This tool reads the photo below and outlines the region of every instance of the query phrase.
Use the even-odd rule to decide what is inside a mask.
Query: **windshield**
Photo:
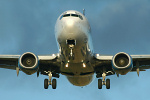
[[[75,17],[79,17],[82,21],[83,19],[84,18],[80,15],[76,14],[65,14],[61,16],[60,19],[60,20],[64,17],[71,17],[69,16]]]

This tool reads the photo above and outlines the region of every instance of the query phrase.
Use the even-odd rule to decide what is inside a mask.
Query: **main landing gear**
[[[56,79],[54,79],[52,80],[52,72],[49,72],[48,75],[49,76],[49,80],[47,79],[44,80],[44,87],[45,89],[48,89],[49,85],[52,85],[52,89],[56,89],[57,83]],[[51,80],[52,80],[52,81]]]
[[[110,89],[110,79],[106,79],[106,80],[105,82],[106,73],[103,73],[102,76],[103,79],[98,79],[98,89],[102,89],[102,86],[105,85],[106,87],[106,89]]]

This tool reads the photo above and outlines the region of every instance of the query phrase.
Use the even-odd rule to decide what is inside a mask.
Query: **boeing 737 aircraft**
[[[94,77],[94,73],[95,73],[97,78],[99,78],[98,81],[98,89],[102,89],[102,86],[105,85],[107,89],[110,89],[110,79],[106,79],[106,76],[113,75],[117,74],[115,75],[119,76],[119,74],[124,75],[125,75],[129,72],[131,72],[135,71],[139,76],[139,72],[150,68],[150,55],[130,55],[124,52],[120,52],[113,56],[103,55],[99,54],[95,54],[93,51],[92,39],[91,34],[91,29],[87,19],[86,19],[85,15],[77,11],[71,10],[62,13],[58,18],[55,27],[55,35],[58,45],[59,50],[58,54],[44,55],[35,55],[34,53],[28,52],[25,53],[21,55],[0,55],[0,67],[3,68],[12,69],[17,71],[17,75],[18,75],[20,70],[28,75],[34,74],[32,73],[37,73],[37,77],[39,74],[46,75],[50,78],[49,79],[45,79],[44,82],[44,89],[48,89],[49,85],[51,85],[53,89],[56,89],[56,85],[57,83],[55,78],[59,78],[59,74],[65,75],[69,81],[71,83],[76,86],[85,86],[91,83]]]

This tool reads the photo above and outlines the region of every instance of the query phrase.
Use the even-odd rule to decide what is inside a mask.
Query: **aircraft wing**
[[[106,72],[106,75],[114,75],[115,73],[114,69],[113,71],[112,62],[113,56],[111,55],[105,55],[95,54],[94,58],[95,60],[95,72],[97,73],[97,77],[101,77],[101,75],[105,69]],[[132,69],[130,72],[139,71],[146,71],[146,69],[150,69],[150,55],[130,55],[130,56],[132,59],[133,68]],[[139,75],[139,72],[138,73]]]
[[[48,74],[45,72],[51,71],[55,73],[60,73],[59,69],[60,67],[60,63],[59,58],[57,54],[52,54],[54,55],[41,55],[37,56],[39,61],[39,65],[37,66],[39,66],[38,70],[41,74],[46,75]],[[0,55],[0,68],[2,68],[16,70],[17,67],[20,67],[18,66],[19,62],[19,59],[21,55]]]
[[[16,67],[18,67],[18,60],[20,56],[21,55],[0,55],[0,68],[13,69],[14,69],[15,71]]]
[[[39,72],[40,70],[41,74],[46,75],[48,75],[47,71],[51,71],[54,75],[55,78],[56,76],[55,77],[56,72],[58,75],[60,73],[60,69],[61,63],[60,62],[59,55],[58,54],[55,54],[51,55],[44,55],[38,56],[40,64],[39,67]]]
[[[111,55],[107,55],[95,54],[94,57],[94,64],[95,62],[94,68],[97,75],[96,77],[98,77],[96,78],[102,77],[102,73],[105,71],[107,76],[110,75],[114,75],[115,73],[112,68],[112,64],[111,64],[113,56]]]
[[[150,55],[131,55],[131,56],[133,60],[133,69],[130,71],[137,71],[137,69],[138,67],[140,71],[146,71],[146,69],[150,69]]]

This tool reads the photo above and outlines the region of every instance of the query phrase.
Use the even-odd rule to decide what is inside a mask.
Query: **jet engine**
[[[128,72],[132,70],[133,66],[133,64],[131,56],[129,54],[122,52],[120,52],[116,54],[112,59],[112,67],[114,71],[118,74],[124,75],[128,73]]]
[[[25,73],[29,75],[33,74],[34,73],[38,70],[39,66],[38,67],[39,64],[38,57],[34,54],[30,52],[25,52],[27,53],[22,54],[19,59],[18,63],[20,63],[18,65],[21,70]]]

